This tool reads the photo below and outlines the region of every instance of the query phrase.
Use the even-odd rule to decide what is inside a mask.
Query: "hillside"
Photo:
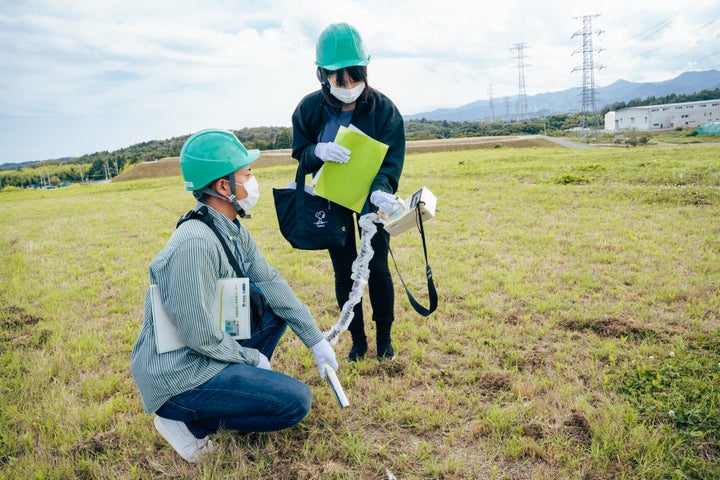
[[[681,95],[720,88],[720,70],[710,70],[708,71],[686,72],[670,80],[642,83],[619,80],[607,86],[596,88],[596,105],[598,113],[606,105],[640,98],[659,97],[673,94]],[[562,113],[581,112],[581,87],[555,92],[551,92],[528,96],[528,116],[532,117]],[[456,108],[445,108],[405,116],[406,119],[417,119],[459,121],[470,121],[487,120],[491,118],[491,108],[489,99],[476,101]],[[493,99],[495,119],[515,119],[516,96]]]
[[[406,153],[424,153],[465,150],[487,148],[495,148],[499,145],[508,148],[558,146],[553,141],[538,137],[523,137],[510,136],[506,137],[485,137],[414,141],[407,142]],[[112,180],[114,182],[130,181],[145,178],[156,178],[181,175],[178,157],[167,157],[160,160],[140,163]],[[261,168],[279,165],[286,165],[294,162],[288,149],[262,151],[259,159],[253,164],[253,168]]]

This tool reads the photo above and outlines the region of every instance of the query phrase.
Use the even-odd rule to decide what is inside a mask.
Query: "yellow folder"
[[[334,141],[351,151],[350,158],[347,163],[325,162],[315,180],[315,193],[320,196],[357,212],[361,211],[368,196],[370,187],[379,170],[389,146],[372,138],[355,128],[347,128],[341,125]]]

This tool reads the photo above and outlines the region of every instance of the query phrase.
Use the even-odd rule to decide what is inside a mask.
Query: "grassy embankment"
[[[143,411],[128,366],[129,353],[139,329],[149,261],[167,240],[179,215],[193,205],[178,177],[39,191],[0,192],[4,214],[0,218],[0,391],[0,478],[383,478],[387,468],[400,478],[512,478],[516,479],[713,478],[720,476],[720,396],[720,190],[719,147],[688,146],[626,150],[498,149],[409,155],[399,194],[406,196],[425,184],[439,197],[438,217],[426,225],[430,260],[441,299],[438,311],[426,320],[413,312],[398,284],[395,338],[398,360],[384,365],[370,359],[338,371],[353,406],[338,410],[328,387],[319,380],[310,354],[291,333],[279,345],[273,367],[308,382],[314,393],[313,410],[299,427],[271,434],[217,435],[218,452],[196,466],[184,463],[160,437]],[[263,197],[247,226],[325,330],[336,321],[330,263],[325,253],[293,251],[278,233],[270,192],[294,176],[291,165],[256,169]],[[407,232],[393,242],[402,273],[422,302],[425,289],[419,238]],[[343,358],[350,345],[345,333],[336,348]]]

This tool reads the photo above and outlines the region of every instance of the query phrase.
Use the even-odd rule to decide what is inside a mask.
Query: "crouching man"
[[[145,298],[144,322],[131,354],[132,375],[140,390],[144,412],[155,415],[154,423],[158,431],[185,460],[195,463],[201,454],[213,451],[208,435],[223,429],[245,432],[263,432],[281,430],[297,424],[309,413],[312,393],[305,383],[271,369],[271,360],[275,348],[288,326],[312,352],[321,375],[325,376],[324,363],[337,370],[335,354],[305,305],[300,302],[282,276],[266,260],[248,231],[239,220],[255,205],[259,197],[258,185],[249,165],[260,156],[257,150],[248,151],[232,133],[221,130],[204,130],[189,137],[181,149],[180,164],[186,188],[196,197],[195,210],[204,220],[193,219],[182,222],[149,266],[150,281],[156,288],[167,316],[175,327],[182,346],[164,353],[158,352],[150,290]],[[212,315],[216,283],[220,278],[247,277],[258,298],[264,297],[264,306],[253,305],[253,309],[262,309],[252,326],[251,338],[238,341],[216,327]]]

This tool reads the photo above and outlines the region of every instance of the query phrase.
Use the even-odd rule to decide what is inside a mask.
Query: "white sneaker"
[[[185,423],[164,418],[156,415],[154,419],[154,425],[163,438],[168,441],[175,451],[187,461],[191,463],[196,463],[199,459],[200,455],[207,453],[211,453],[214,449],[212,442],[206,437],[202,439],[198,439],[190,432]]]

